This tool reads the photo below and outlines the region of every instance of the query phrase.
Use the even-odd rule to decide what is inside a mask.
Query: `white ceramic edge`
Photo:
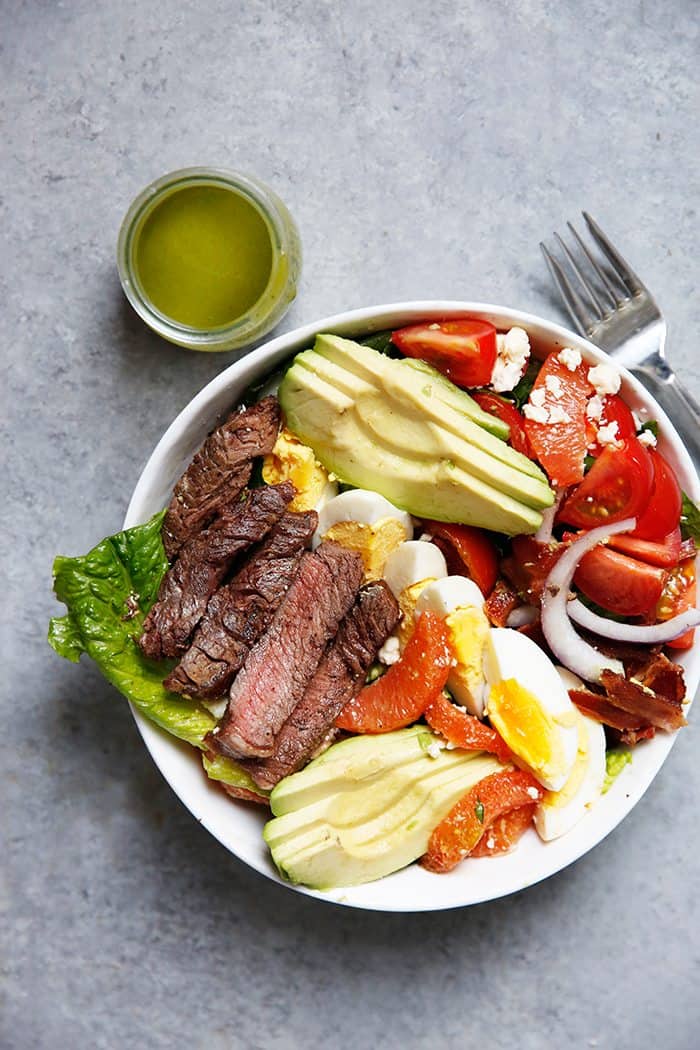
[[[193,815],[227,849],[257,871],[281,885],[320,900],[370,910],[405,912],[440,910],[485,902],[523,889],[549,877],[575,861],[604,839],[640,800],[673,746],[675,735],[660,734],[635,750],[634,758],[599,804],[568,835],[544,845],[533,832],[527,834],[513,854],[465,863],[448,875],[434,876],[415,865],[377,882],[324,893],[293,885],[279,878],[262,839],[260,813],[252,806],[234,803],[202,774],[191,748],[160,730],[132,707],[132,712],[147,749],[170,786]],[[277,337],[237,361],[204,387],[177,416],[153,451],[134,490],[124,521],[125,528],[141,523],[167,503],[172,485],[211,428],[248,385],[290,354],[310,343],[317,332],[330,331],[348,335],[378,331],[430,316],[477,315],[494,321],[500,328],[519,324],[528,330],[535,346],[573,346],[593,361],[609,361],[605,353],[567,328],[522,311],[490,304],[456,301],[428,300],[375,306],[340,313],[308,324]],[[633,406],[649,405],[660,424],[662,443],[679,474],[684,488],[695,499],[700,499],[700,484],[689,456],[665,413],[631,374],[621,367],[626,396]],[[700,647],[683,657],[689,697],[693,698],[700,679]]]

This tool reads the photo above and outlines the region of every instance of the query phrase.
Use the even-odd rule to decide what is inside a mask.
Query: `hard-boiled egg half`
[[[319,511],[319,522],[314,538],[314,547],[324,539],[334,540],[344,547],[358,551],[363,559],[366,581],[383,577],[388,557],[414,535],[411,516],[395,506],[382,496],[369,490],[353,489],[340,494],[329,500]]]
[[[483,610],[484,597],[474,581],[462,576],[449,576],[429,583],[421,590],[415,605],[415,618],[419,617],[423,612],[430,611],[443,618],[450,632],[455,664],[451,669],[447,685],[455,700],[478,718],[483,715],[485,686],[484,665],[484,649],[490,630],[490,624]]]
[[[606,741],[603,726],[598,722],[586,716],[574,707],[578,736],[577,753],[573,768],[568,779],[560,790],[547,792],[536,808],[534,820],[535,826],[541,838],[546,842],[559,837],[573,828],[601,795],[605,779],[606,767]],[[583,683],[574,675],[563,667],[557,669],[566,689],[583,688]]]
[[[268,484],[277,484],[289,480],[294,484],[297,491],[290,505],[290,509],[296,511],[305,511],[318,508],[338,494],[338,484],[330,480],[328,472],[318,461],[313,450],[302,442],[286,428],[282,428],[271,453],[265,456],[262,469],[263,480]]]
[[[401,614],[397,635],[400,652],[404,649],[415,627],[414,611],[416,603],[424,587],[435,579],[447,576],[447,565],[443,554],[435,544],[419,540],[410,540],[401,544],[388,558],[385,566],[384,579],[398,601]]]
[[[553,663],[534,641],[515,630],[504,628],[493,628],[489,632],[485,648],[484,670],[488,688],[486,712],[492,724],[505,740],[520,765],[530,770],[536,778],[548,791],[557,792],[562,789],[571,775],[577,756],[579,734],[577,712]]]

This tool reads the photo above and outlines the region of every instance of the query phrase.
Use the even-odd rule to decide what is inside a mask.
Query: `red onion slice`
[[[581,638],[573,626],[567,611],[569,593],[573,577],[581,559],[586,553],[615,534],[630,531],[636,526],[636,518],[631,518],[611,524],[602,526],[585,534],[574,542],[557,561],[545,582],[542,601],[542,629],[550,650],[564,666],[588,682],[599,683],[602,671],[607,669],[619,674],[624,674],[624,668],[621,662],[604,656]]]
[[[533,623],[538,619],[540,614],[538,609],[530,605],[523,605],[514,609],[508,616],[506,622],[507,627],[516,629],[523,626]]]
[[[555,492],[555,499],[553,505],[542,512],[542,523],[533,538],[538,542],[544,544],[548,543],[552,538],[552,532],[555,518],[562,501],[565,489],[557,489]]]
[[[577,599],[567,604],[567,611],[570,618],[579,625],[601,636],[612,640],[636,643],[653,644],[662,644],[677,638],[689,629],[700,625],[700,609],[690,609],[662,623],[651,625],[638,625],[616,622],[596,614]]]

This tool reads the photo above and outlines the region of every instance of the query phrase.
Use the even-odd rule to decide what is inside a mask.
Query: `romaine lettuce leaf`
[[[250,775],[233,760],[223,756],[203,752],[202,757],[203,766],[209,778],[236,787],[243,788],[265,798],[269,797],[270,792],[257,786]]]
[[[93,659],[107,679],[148,718],[178,738],[201,748],[204,735],[216,724],[211,714],[195,702],[182,699],[164,689],[162,681],[168,669],[166,665],[146,660],[136,645],[145,616],[157,595],[161,580],[168,566],[161,539],[160,530],[164,512],[159,512],[145,524],[108,537],[83,557],[57,557],[54,564],[54,587],[56,595],[68,608],[67,614],[50,622],[48,640],[58,654],[76,663],[84,651]]]

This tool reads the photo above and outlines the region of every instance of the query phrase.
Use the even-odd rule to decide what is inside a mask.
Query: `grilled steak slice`
[[[271,396],[250,407],[236,410],[226,422],[211,434],[177,483],[162,528],[162,538],[168,560],[173,561],[183,545],[210,524],[223,507],[237,499],[250,479],[253,458],[272,452],[280,427],[280,409],[276,398]]]
[[[323,742],[339,713],[362,689],[368,670],[381,646],[397,624],[399,617],[399,607],[392,593],[382,580],[367,584],[360,590],[355,604],[341,623],[337,634],[328,647],[302,698],[282,727],[275,741],[273,754],[267,759],[246,761],[242,763],[260,787],[272,788],[284,777],[301,768]]]
[[[219,588],[209,601],[206,611],[194,635],[192,643],[179,664],[165,680],[166,689],[192,697],[206,699],[224,695],[252,647],[267,628],[295,575],[305,547],[309,545],[318,521],[316,511],[285,514],[231,582]]]
[[[325,542],[313,553],[304,553],[297,574],[266,633],[251,651],[231,688],[229,704],[225,716],[207,737],[207,743],[215,750],[232,757],[267,757],[273,753],[275,737],[301,698],[317,667],[327,643],[336,633],[340,622],[352,606],[362,581],[363,567],[361,556],[332,542]]]
[[[276,486],[267,486],[251,490],[244,499],[229,508],[207,529],[197,535],[182,548],[179,558],[164,576],[157,600],[146,618],[143,631],[138,644],[146,656],[154,659],[178,655],[186,649],[191,635],[205,611],[208,601],[221,582],[239,553],[262,539],[283,514],[295,491],[294,486],[289,482]]]

